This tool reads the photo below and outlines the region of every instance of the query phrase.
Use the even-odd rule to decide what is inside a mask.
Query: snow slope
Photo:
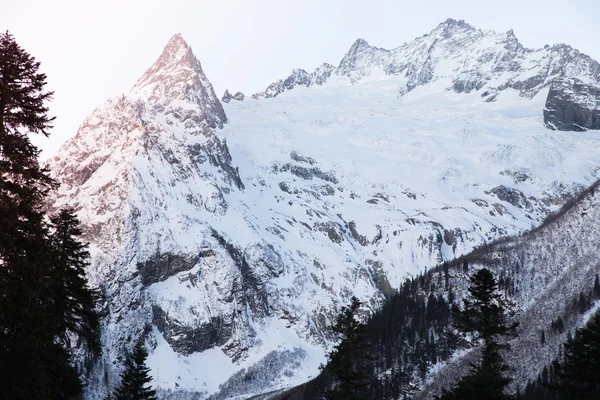
[[[410,78],[417,67],[389,72],[378,59],[381,48],[364,57],[361,41],[348,54],[332,74],[330,67],[308,76],[310,85],[298,84],[272,87],[272,94],[221,105],[195,56],[179,34],[172,38],[155,64],[144,74],[129,93],[110,100],[87,117],[78,132],[49,162],[54,177],[62,184],[52,200],[54,209],[68,203],[77,209],[92,247],[91,281],[107,294],[103,324],[104,352],[89,375],[88,398],[95,398],[117,383],[123,353],[142,333],[147,338],[154,381],[164,398],[191,398],[195,393],[216,398],[244,398],[302,382],[315,375],[329,343],[326,329],[339,308],[356,294],[374,310],[403,278],[500,236],[517,233],[534,226],[572,195],[596,179],[600,161],[600,137],[596,131],[581,133],[552,131],[545,128],[542,113],[551,80],[524,92],[513,84],[498,85],[492,101],[485,101],[484,89],[448,90],[464,74],[451,66],[471,51],[463,46],[461,36],[473,30],[461,23],[458,30],[439,30],[436,43],[441,43],[432,79]],[[562,70],[594,84],[593,71],[582,67]],[[513,75],[502,72],[492,79],[514,82]],[[424,39],[417,39],[411,48],[421,48]],[[519,59],[523,71],[529,61]]]

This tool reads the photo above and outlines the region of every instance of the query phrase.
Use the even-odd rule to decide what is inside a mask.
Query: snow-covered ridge
[[[499,92],[509,88],[518,90],[522,96],[531,98],[557,78],[577,78],[588,84],[600,84],[600,64],[594,60],[567,45],[559,44],[535,50],[525,48],[519,41],[512,30],[502,33],[477,29],[461,20],[448,19],[439,25],[429,33],[391,50],[371,46],[365,39],[357,39],[335,69],[334,74],[348,78],[353,83],[369,78],[380,79],[381,75],[391,75],[403,77],[405,81],[399,88],[399,93],[404,94],[419,86],[441,79],[448,81],[447,89],[458,93],[476,91],[488,92],[481,96],[491,102]]]
[[[270,84],[263,92],[259,92],[252,95],[254,99],[275,97],[285,91],[291,90],[297,86],[302,86],[309,87],[313,85],[320,85],[324,84],[335,70],[335,67],[324,62],[323,64],[310,73],[302,69],[294,69],[289,75]]]
[[[355,41],[336,68],[328,68],[329,73],[322,76],[320,85],[328,81],[332,75],[344,78],[355,84],[360,81],[383,79],[387,76],[398,76],[397,87],[398,95],[402,96],[420,86],[439,81],[445,89],[460,93],[478,92],[482,101],[493,102],[501,92],[509,89],[517,90],[522,97],[532,98],[543,89],[557,82],[550,94],[547,108],[556,109],[556,103],[561,102],[561,112],[546,116],[545,120],[549,128],[563,130],[600,129],[600,95],[592,91],[581,89],[581,85],[570,85],[568,89],[574,96],[564,95],[565,86],[557,81],[574,80],[583,85],[600,86],[600,64],[596,61],[565,44],[558,44],[534,50],[526,48],[520,43],[512,30],[502,33],[477,29],[463,21],[448,19],[427,34],[391,50],[371,46],[363,38]],[[297,86],[311,86],[311,80],[305,70],[295,70],[286,78],[275,82],[252,97],[274,97]],[[572,121],[565,121],[571,114],[576,114]],[[592,102],[594,107],[585,106]]]
[[[494,238],[526,230],[595,178],[600,167],[600,139],[592,131],[583,136],[548,131],[540,119],[549,88],[541,89],[530,98],[511,86],[498,92],[493,102],[483,102],[480,92],[448,90],[448,78],[433,79],[397,96],[407,82],[405,75],[370,72],[351,84],[336,84],[326,77],[335,70],[329,65],[309,74],[298,71],[268,92],[286,94],[222,105],[188,45],[178,34],[170,40],[160,57],[127,94],[115,97],[94,111],[83,123],[78,132],[49,162],[53,175],[62,185],[53,198],[53,206],[75,205],[92,247],[91,280],[107,294],[103,324],[103,357],[94,367],[88,393],[90,398],[117,383],[122,351],[144,333],[151,348],[149,362],[161,393],[214,395],[218,398],[243,397],[302,382],[316,373],[329,341],[325,329],[340,306],[357,294],[373,309],[406,277]],[[439,32],[440,37],[472,30],[459,24]],[[368,44],[357,42],[357,61]]]

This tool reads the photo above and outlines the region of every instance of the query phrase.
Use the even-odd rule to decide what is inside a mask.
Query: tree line
[[[358,323],[358,312],[362,303],[354,297],[349,306],[343,307],[331,331],[338,342],[328,356],[328,361],[318,378],[276,396],[276,400],[343,399],[407,399],[416,394],[428,369],[438,362],[447,361],[456,350],[480,350],[466,373],[438,396],[437,400],[477,400],[481,399],[514,400],[533,400],[600,399],[600,311],[596,313],[584,328],[577,330],[574,337],[570,336],[561,356],[541,372],[537,380],[518,390],[516,394],[509,394],[509,385],[512,381],[511,370],[504,360],[510,349],[509,340],[516,335],[518,325],[512,322],[505,293],[511,285],[507,281],[502,284],[488,268],[482,268],[469,275],[469,285],[466,296],[460,305],[455,301],[452,287],[443,277],[449,270],[443,265],[442,271],[427,273],[406,281],[396,295],[392,296],[366,323]],[[592,304],[592,300],[600,298],[600,281],[596,276],[594,288],[588,296],[581,294],[573,300],[574,311],[586,312]],[[433,292],[438,285],[446,286],[446,297]],[[553,329],[562,329],[560,315],[552,324]],[[469,272],[468,263],[463,260],[462,272]],[[542,344],[545,336],[542,330],[540,337]]]

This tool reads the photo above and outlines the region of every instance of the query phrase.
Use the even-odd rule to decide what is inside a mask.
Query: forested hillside
[[[598,307],[600,297],[598,232],[597,227],[600,220],[600,194],[597,182],[546,220],[540,227],[520,236],[503,239],[478,248],[464,257],[436,266],[427,272],[407,281],[367,322],[367,340],[372,358],[359,367],[371,376],[369,399],[392,399],[403,398],[428,399],[450,387],[469,370],[469,365],[478,359],[480,349],[471,345],[468,335],[463,335],[456,329],[455,316],[462,306],[468,284],[468,277],[483,267],[490,269],[497,278],[499,290],[508,301],[508,313],[513,321],[518,322],[517,336],[509,340],[510,350],[503,353],[510,368],[508,375],[513,379],[508,391],[523,396],[527,385],[530,396],[534,393],[535,382],[547,381],[553,364],[561,361],[565,343],[572,341],[576,328],[582,327]],[[313,381],[280,395],[276,399],[313,399],[321,397],[333,379],[326,371]]]

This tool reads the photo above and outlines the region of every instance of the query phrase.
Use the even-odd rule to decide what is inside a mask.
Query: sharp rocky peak
[[[222,180],[223,184],[239,188],[243,186],[233,165],[225,142],[215,134],[215,129],[223,127],[227,120],[223,107],[190,47],[180,33],[170,39],[159,58],[142,76],[128,94],[114,97],[96,109],[84,121],[73,138],[64,144],[58,152],[49,162],[54,174],[66,190],[56,196],[64,201],[70,201],[77,196],[68,191],[77,188],[76,192],[88,190],[97,197],[96,184],[101,180],[114,192],[120,191],[119,197],[125,201],[129,193],[130,172],[132,163],[138,165],[141,159],[146,158],[140,165],[155,167],[147,160],[154,159],[153,163],[163,163],[176,166],[182,181],[196,177],[193,171],[205,173],[212,168],[220,168],[220,172],[213,175]],[[93,215],[97,213],[96,204],[85,211]],[[112,180],[109,185],[105,180],[115,176],[122,178]],[[233,182],[226,171],[232,171]]]
[[[358,38],[352,45],[347,53],[351,53],[356,52],[361,50],[359,49],[368,49],[372,47],[369,44],[366,40],[362,38]]]
[[[327,63],[323,63],[310,74],[306,70],[298,68],[294,69],[285,77],[274,82],[267,87],[264,91],[253,94],[252,98],[256,99],[261,98],[270,98],[275,97],[284,92],[292,89],[297,86],[304,86],[309,87],[315,85],[323,85],[329,78],[336,69],[333,65]]]
[[[476,29],[471,25],[467,23],[463,20],[457,20],[449,18],[443,22],[436,27],[432,32],[432,34],[436,32],[441,32],[445,35],[450,36],[456,32],[467,31],[475,31]]]
[[[137,81],[132,90],[133,94],[146,88],[156,86],[169,75],[179,77],[177,78],[191,79],[201,68],[200,64],[195,57],[190,46],[186,43],[181,34],[176,34],[168,42],[160,56],[155,62]]]
[[[181,34],[176,34],[168,42],[159,58],[155,62],[140,78],[127,96],[131,99],[140,99],[149,103],[154,107],[163,108],[175,101],[188,101],[192,107],[199,106],[201,112],[208,127],[212,128],[221,127],[228,121],[221,104],[216,95],[211,84],[204,73],[200,62],[193,53],[192,49],[186,42]]]

